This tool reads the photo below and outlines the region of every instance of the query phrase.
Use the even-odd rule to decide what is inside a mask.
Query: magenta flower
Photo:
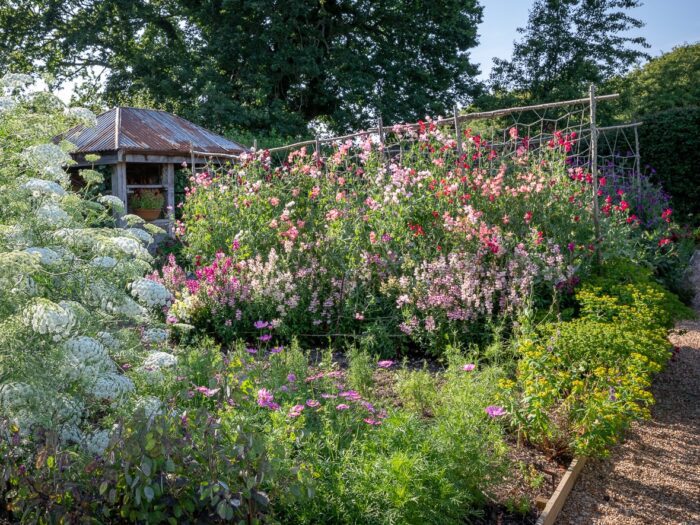
[[[275,354],[281,353],[283,351],[284,347],[282,346],[278,346],[270,349],[270,353]]]
[[[336,409],[340,411],[349,409],[351,407],[348,405],[343,403],[336,405]]]
[[[252,347],[249,347],[245,350],[250,354],[256,354],[258,350],[257,349]]]
[[[391,367],[394,363],[394,361],[392,360],[382,360],[377,363],[377,366],[380,368],[387,369]]]
[[[287,381],[290,382],[295,382],[296,380],[297,379],[295,374],[293,373],[289,373],[287,377]]]
[[[280,406],[274,402],[274,395],[268,390],[264,388],[258,390],[257,397],[257,404],[261,407],[270,408],[268,409],[277,410]]]
[[[365,418],[363,421],[367,424],[375,426],[380,425],[383,423],[381,421],[370,418]]]
[[[376,412],[374,407],[370,402],[366,401],[361,401],[360,404],[367,410],[372,413]]]
[[[263,342],[267,342],[271,340],[272,338],[273,337],[269,334],[267,334],[260,336],[258,339]]]
[[[470,364],[466,364],[461,368],[465,371],[470,372],[468,371],[473,371],[476,367],[476,365],[472,363],[468,363]]]
[[[322,393],[321,396],[322,398],[327,399],[332,399],[337,398],[337,395],[332,394],[328,393]]]
[[[306,402],[306,405],[310,408],[317,408],[320,406],[320,402],[316,400],[312,399],[308,399]]]
[[[505,409],[503,408],[504,407],[491,405],[485,408],[485,411],[489,417],[494,418],[505,415],[506,413]]]
[[[259,320],[254,323],[254,327],[257,329],[263,329],[268,328],[269,324],[268,322],[260,320]]]

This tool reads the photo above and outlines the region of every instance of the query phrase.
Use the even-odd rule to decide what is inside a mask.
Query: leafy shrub
[[[653,401],[649,388],[653,374],[661,370],[670,356],[666,331],[676,319],[691,315],[690,311],[673,295],[651,280],[651,272],[627,262],[620,261],[605,265],[603,275],[583,285],[576,295],[582,316],[571,321],[547,324],[519,340],[521,357],[515,382],[504,380],[504,402],[509,400],[515,424],[519,432],[555,454],[571,450],[580,455],[605,455],[632,420],[649,416],[648,407]]]

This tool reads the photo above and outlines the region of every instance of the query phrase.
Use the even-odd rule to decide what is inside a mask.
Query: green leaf
[[[150,486],[146,486],[143,490],[145,498],[150,502],[154,499],[155,495],[154,490]]]

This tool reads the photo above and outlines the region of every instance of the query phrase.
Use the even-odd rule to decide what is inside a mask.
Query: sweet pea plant
[[[579,138],[576,133],[557,132],[543,147],[533,148],[529,137],[521,137],[516,127],[509,129],[509,140],[498,148],[470,130],[465,130],[461,155],[453,135],[429,121],[415,126],[395,126],[391,132],[395,146],[384,148],[367,136],[360,140],[336,143],[320,157],[300,148],[278,164],[264,151],[244,156],[239,164],[223,170],[210,169],[191,178],[177,229],[195,272],[190,277],[172,260],[154,280],[164,283],[176,298],[168,314],[170,322],[190,322],[218,335],[223,340],[250,335],[249,328],[256,318],[269,318],[279,335],[374,332],[398,336],[433,353],[440,353],[446,337],[474,337],[483,332],[484,324],[498,317],[504,323],[532,304],[548,305],[555,292],[589,267],[594,246],[592,219],[592,177],[581,167],[576,167],[570,156]],[[631,217],[624,192],[602,204],[602,251],[639,256],[639,249],[629,231],[639,226]]]

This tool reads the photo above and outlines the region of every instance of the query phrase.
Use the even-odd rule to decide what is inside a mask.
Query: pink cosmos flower
[[[468,371],[466,372],[473,371],[476,367],[476,365],[472,363],[468,363],[470,364],[466,364],[462,367],[463,371]]]
[[[263,388],[258,390],[257,397],[257,404],[261,407],[265,407],[273,410],[277,410],[280,406],[274,402],[274,396],[268,389]]]
[[[350,406],[346,404],[342,403],[336,406],[336,410],[343,411],[341,410],[346,410],[350,408]]]
[[[320,406],[320,402],[316,400],[312,399],[308,399],[306,402],[306,405],[310,408],[317,408]]]
[[[391,367],[394,363],[394,361],[392,360],[382,360],[377,363],[377,367],[380,368],[387,369]]]
[[[363,421],[368,424],[374,426],[381,425],[382,423],[381,421],[370,418],[365,418]]]
[[[267,334],[260,336],[258,339],[263,342],[267,342],[271,340],[272,336],[270,334]]]
[[[254,327],[257,329],[264,329],[268,327],[269,325],[269,323],[265,321],[259,320],[254,323]]]
[[[289,417],[294,418],[300,416],[304,409],[304,405],[298,404],[292,407],[288,415]]]

